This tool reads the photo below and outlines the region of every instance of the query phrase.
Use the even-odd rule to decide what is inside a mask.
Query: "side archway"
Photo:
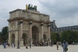
[[[12,34],[11,37],[11,44],[14,43],[15,43],[15,34]]]
[[[46,34],[43,34],[43,39],[45,43],[47,38],[46,35]]]
[[[22,36],[23,42],[24,47],[27,42],[27,34],[25,33],[24,32]]]

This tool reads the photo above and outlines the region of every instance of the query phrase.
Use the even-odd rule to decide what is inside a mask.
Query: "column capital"
[[[43,26],[45,24],[41,23],[40,26]]]
[[[50,27],[50,24],[48,24],[47,27]]]
[[[29,21],[29,25],[33,24],[32,23],[32,21]]]
[[[20,20],[19,23],[23,23],[23,20]]]
[[[16,25],[19,25],[23,23],[23,20],[18,21],[18,24]]]

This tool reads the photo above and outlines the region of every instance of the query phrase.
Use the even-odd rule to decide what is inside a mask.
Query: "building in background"
[[[73,31],[77,31],[78,29],[78,25],[71,26],[61,27],[57,27],[55,23],[55,19],[54,21],[50,23],[51,32],[55,32],[59,33],[65,31],[72,30]]]

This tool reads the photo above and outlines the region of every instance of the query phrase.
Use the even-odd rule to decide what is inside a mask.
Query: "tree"
[[[2,28],[1,37],[2,35],[2,40],[5,41],[8,39],[8,27],[6,26]]]
[[[68,42],[71,43],[77,41],[78,41],[78,32],[76,31],[70,31],[69,35],[68,36]]]
[[[0,44],[2,41],[1,42],[2,39],[2,35],[1,37],[2,33],[0,31]]]
[[[61,41],[66,40],[67,42],[67,35],[68,35],[67,31],[63,31],[61,34]]]
[[[76,31],[65,31],[61,33],[61,41],[66,40],[67,41],[71,44],[73,42],[78,41],[78,32]]]
[[[52,32],[51,35],[51,40],[56,43],[58,41],[60,41],[60,35],[58,33]]]

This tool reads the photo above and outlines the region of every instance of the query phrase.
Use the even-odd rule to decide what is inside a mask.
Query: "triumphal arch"
[[[19,41],[20,46],[21,45],[25,45],[27,42],[29,44],[30,41],[33,45],[35,42],[42,42],[40,41],[46,42],[50,40],[50,22],[49,15],[44,14],[39,12],[38,10],[37,12],[37,6],[32,6],[29,4],[30,5],[26,5],[26,9],[17,9],[10,12],[9,11],[10,15],[10,18],[8,19],[9,25],[9,32],[8,43],[11,45],[13,42],[17,47]]]

